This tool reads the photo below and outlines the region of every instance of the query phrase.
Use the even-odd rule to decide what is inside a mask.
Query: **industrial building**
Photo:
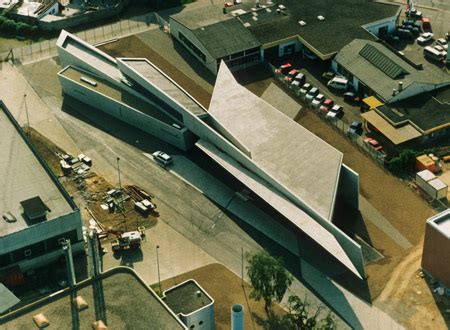
[[[74,99],[84,102],[174,145],[184,150],[197,147],[280,214],[283,220],[274,224],[286,227],[298,253],[297,239],[300,232],[308,236],[330,255],[359,277],[365,276],[361,247],[332,222],[337,201],[357,209],[359,205],[359,175],[342,163],[343,154],[287,117],[272,106],[249,91],[238,83],[224,62],[221,63],[209,110],[204,108],[174,81],[146,59],[126,58],[114,59],[63,30],[57,43],[61,62],[65,67],[58,73],[66,100]],[[130,95],[148,105],[140,109],[130,102]],[[113,88],[120,97],[112,97],[105,92],[105,85]],[[285,247],[288,243],[286,238],[278,243]],[[271,227],[269,222],[263,226]]]
[[[265,60],[306,50],[323,60],[327,60],[334,56],[341,48],[355,39],[364,39],[373,40],[394,30],[401,8],[394,4],[354,0],[348,1],[318,0],[311,2],[292,0],[280,1],[246,1],[228,8],[222,8],[213,5],[172,15],[169,20],[171,35],[183,45],[204,65],[216,75],[222,59],[232,69],[239,69]]]
[[[211,330],[215,330],[214,307],[214,300],[196,281],[191,279],[181,283],[163,292],[162,299],[189,329]]]
[[[13,329],[31,329],[38,328],[35,323],[38,315],[40,320],[45,320],[50,329],[107,329],[100,327],[93,327],[93,323],[101,320],[110,329],[158,329],[165,330],[188,329],[152,289],[137,275],[133,269],[126,267],[117,267],[102,273],[96,278],[90,278],[78,283],[72,288],[67,288],[0,317],[0,328]],[[99,282],[101,290],[95,289]]]
[[[442,140],[446,139],[449,135],[450,131],[450,87],[445,87],[438,90],[414,96],[405,100],[389,104],[381,104],[374,107],[373,110],[362,114],[363,119],[368,123],[369,129],[374,130],[380,133],[390,141],[393,145],[403,145],[403,146],[427,143],[441,139]]]
[[[36,150],[4,104],[0,102],[0,170],[1,175],[0,206],[0,212],[3,216],[0,220],[0,270],[14,269],[22,272],[34,268],[40,267],[62,256],[61,242],[66,239],[70,239],[74,253],[83,251],[84,245],[80,212],[76,205],[47,165],[45,161]]]
[[[436,215],[427,220],[422,258],[422,269],[430,276],[446,287],[450,295],[450,263],[448,262],[450,259],[450,209],[447,210]]]

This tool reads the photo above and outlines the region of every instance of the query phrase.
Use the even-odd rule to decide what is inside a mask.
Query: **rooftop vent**
[[[278,5],[278,7],[280,10],[284,10],[287,8],[283,5]]]
[[[199,290],[197,292],[196,290],[196,295],[199,299],[201,296],[201,291]]]
[[[300,26],[305,26],[306,24],[306,22],[302,20],[298,22]]]
[[[319,15],[318,17],[317,15],[317,19],[321,21],[325,20],[325,17],[321,15]]]
[[[42,221],[46,219],[46,213],[51,211],[48,207],[41,199],[39,196],[38,196],[25,200],[20,202],[20,203],[23,208],[24,212],[24,213],[29,220],[33,221],[38,222]]]

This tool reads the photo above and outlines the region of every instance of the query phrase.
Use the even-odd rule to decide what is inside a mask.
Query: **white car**
[[[444,47],[439,45],[435,45],[434,48],[435,49],[439,52],[443,54],[444,58],[445,57],[447,56],[447,52],[445,48],[444,50]]]
[[[424,44],[432,40],[434,35],[433,33],[429,32],[425,32],[424,34],[423,32],[419,38],[417,38],[417,43],[420,44]]]
[[[312,107],[315,108],[319,108],[321,104],[325,101],[325,96],[322,94],[318,94],[311,103]]]
[[[446,52],[448,49],[448,44],[447,40],[444,39],[444,38],[440,38],[436,40],[436,45],[441,46]]]
[[[343,107],[339,105],[336,104],[327,112],[326,117],[329,119],[340,119],[342,118],[344,114]]]
[[[155,161],[160,164],[166,166],[171,165],[173,162],[172,158],[166,153],[161,151],[157,151],[152,154],[152,155]]]

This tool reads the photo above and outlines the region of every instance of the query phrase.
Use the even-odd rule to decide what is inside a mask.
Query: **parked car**
[[[308,92],[313,86],[311,84],[307,83],[305,83],[301,88],[299,92],[300,97],[303,99],[307,96],[306,95]]]
[[[411,32],[414,36],[418,36],[419,35],[421,31],[420,32],[420,28],[417,27],[412,25],[404,25],[400,27],[402,28],[401,29],[407,30]]]
[[[345,102],[350,103],[360,103],[361,101],[361,97],[360,97],[353,92],[347,92],[343,94],[343,98]]]
[[[436,44],[444,48],[445,51],[449,50],[448,49],[448,42],[447,40],[443,38],[440,38],[436,40]]]
[[[334,103],[335,102],[331,99],[326,99],[322,104],[319,109],[322,112],[326,113],[333,107]]]
[[[168,166],[172,164],[173,162],[172,158],[166,153],[161,151],[157,151],[152,154],[152,155],[155,161],[159,164],[164,166]]]
[[[319,94],[313,99],[315,100],[312,100],[311,104],[313,108],[318,109],[325,100],[325,96],[323,94]]]
[[[422,12],[415,9],[411,9],[413,10],[406,11],[406,16],[414,19],[421,19],[423,15]]]
[[[327,113],[326,115],[328,119],[341,119],[344,115],[343,107],[339,105],[335,104]]]
[[[445,48],[439,45],[435,45],[434,48],[435,49],[439,52],[442,53],[442,54],[445,58],[447,55],[447,51],[444,49]]]
[[[294,77],[293,82],[298,82],[299,86],[301,86],[306,82],[306,78],[305,74],[300,72],[301,73],[299,73]]]
[[[410,40],[414,39],[414,36],[411,31],[404,29],[399,28],[394,31],[394,35],[397,36],[402,39]]]
[[[292,66],[290,63],[286,63],[282,64],[279,68],[278,67],[275,71],[276,74],[286,74],[291,70]]]
[[[427,31],[425,32],[431,31],[431,22],[429,18],[424,17],[421,19],[422,23],[422,27],[423,31]]]
[[[450,31],[445,33],[447,34],[445,36],[447,37],[445,37],[447,41],[450,41]]]
[[[312,102],[314,99],[319,93],[319,89],[316,87],[312,87],[308,92],[305,98],[306,101],[308,102]]]
[[[327,71],[328,72],[324,72],[322,75],[322,79],[323,78],[327,81],[328,81],[335,77],[336,75],[335,73],[331,71]]]
[[[423,32],[419,38],[417,38],[417,43],[420,44],[425,44],[429,42],[433,39],[434,34],[430,32],[425,32],[424,34]]]
[[[292,69],[292,71],[291,69],[283,79],[284,81],[291,82],[294,78],[299,72],[300,71],[296,69]]]
[[[350,84],[350,83],[347,78],[337,76],[328,81],[327,85],[328,87],[340,90],[346,90],[349,88]]]
[[[9,223],[16,222],[17,220],[15,216],[10,212],[4,212],[2,216],[3,220]]]
[[[382,146],[380,145],[378,141],[372,138],[368,137],[369,138],[365,138],[363,141],[374,150],[376,151],[380,151],[382,150]]]
[[[388,35],[385,37],[385,41],[389,43],[395,44],[400,42],[400,38],[398,36],[394,35]]]
[[[231,2],[225,2],[224,5],[225,8],[232,7],[233,5],[233,3]]]
[[[363,131],[363,127],[361,122],[357,121],[353,121],[349,128],[348,127],[347,133],[353,135],[361,135]]]

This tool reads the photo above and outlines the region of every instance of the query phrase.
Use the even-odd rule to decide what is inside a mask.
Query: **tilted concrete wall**
[[[342,166],[339,181],[338,194],[342,200],[343,200],[349,205],[355,208],[355,209],[359,209],[359,177],[358,173],[352,170],[351,168],[344,164]]]
[[[189,150],[193,145],[196,139],[194,135],[186,128],[178,129],[166,123],[160,121],[151,116],[132,108],[127,105],[112,99],[106,96],[96,92],[61,75],[59,75],[60,80],[64,93],[78,100],[102,111],[120,120],[140,129],[165,141],[183,150]]]

